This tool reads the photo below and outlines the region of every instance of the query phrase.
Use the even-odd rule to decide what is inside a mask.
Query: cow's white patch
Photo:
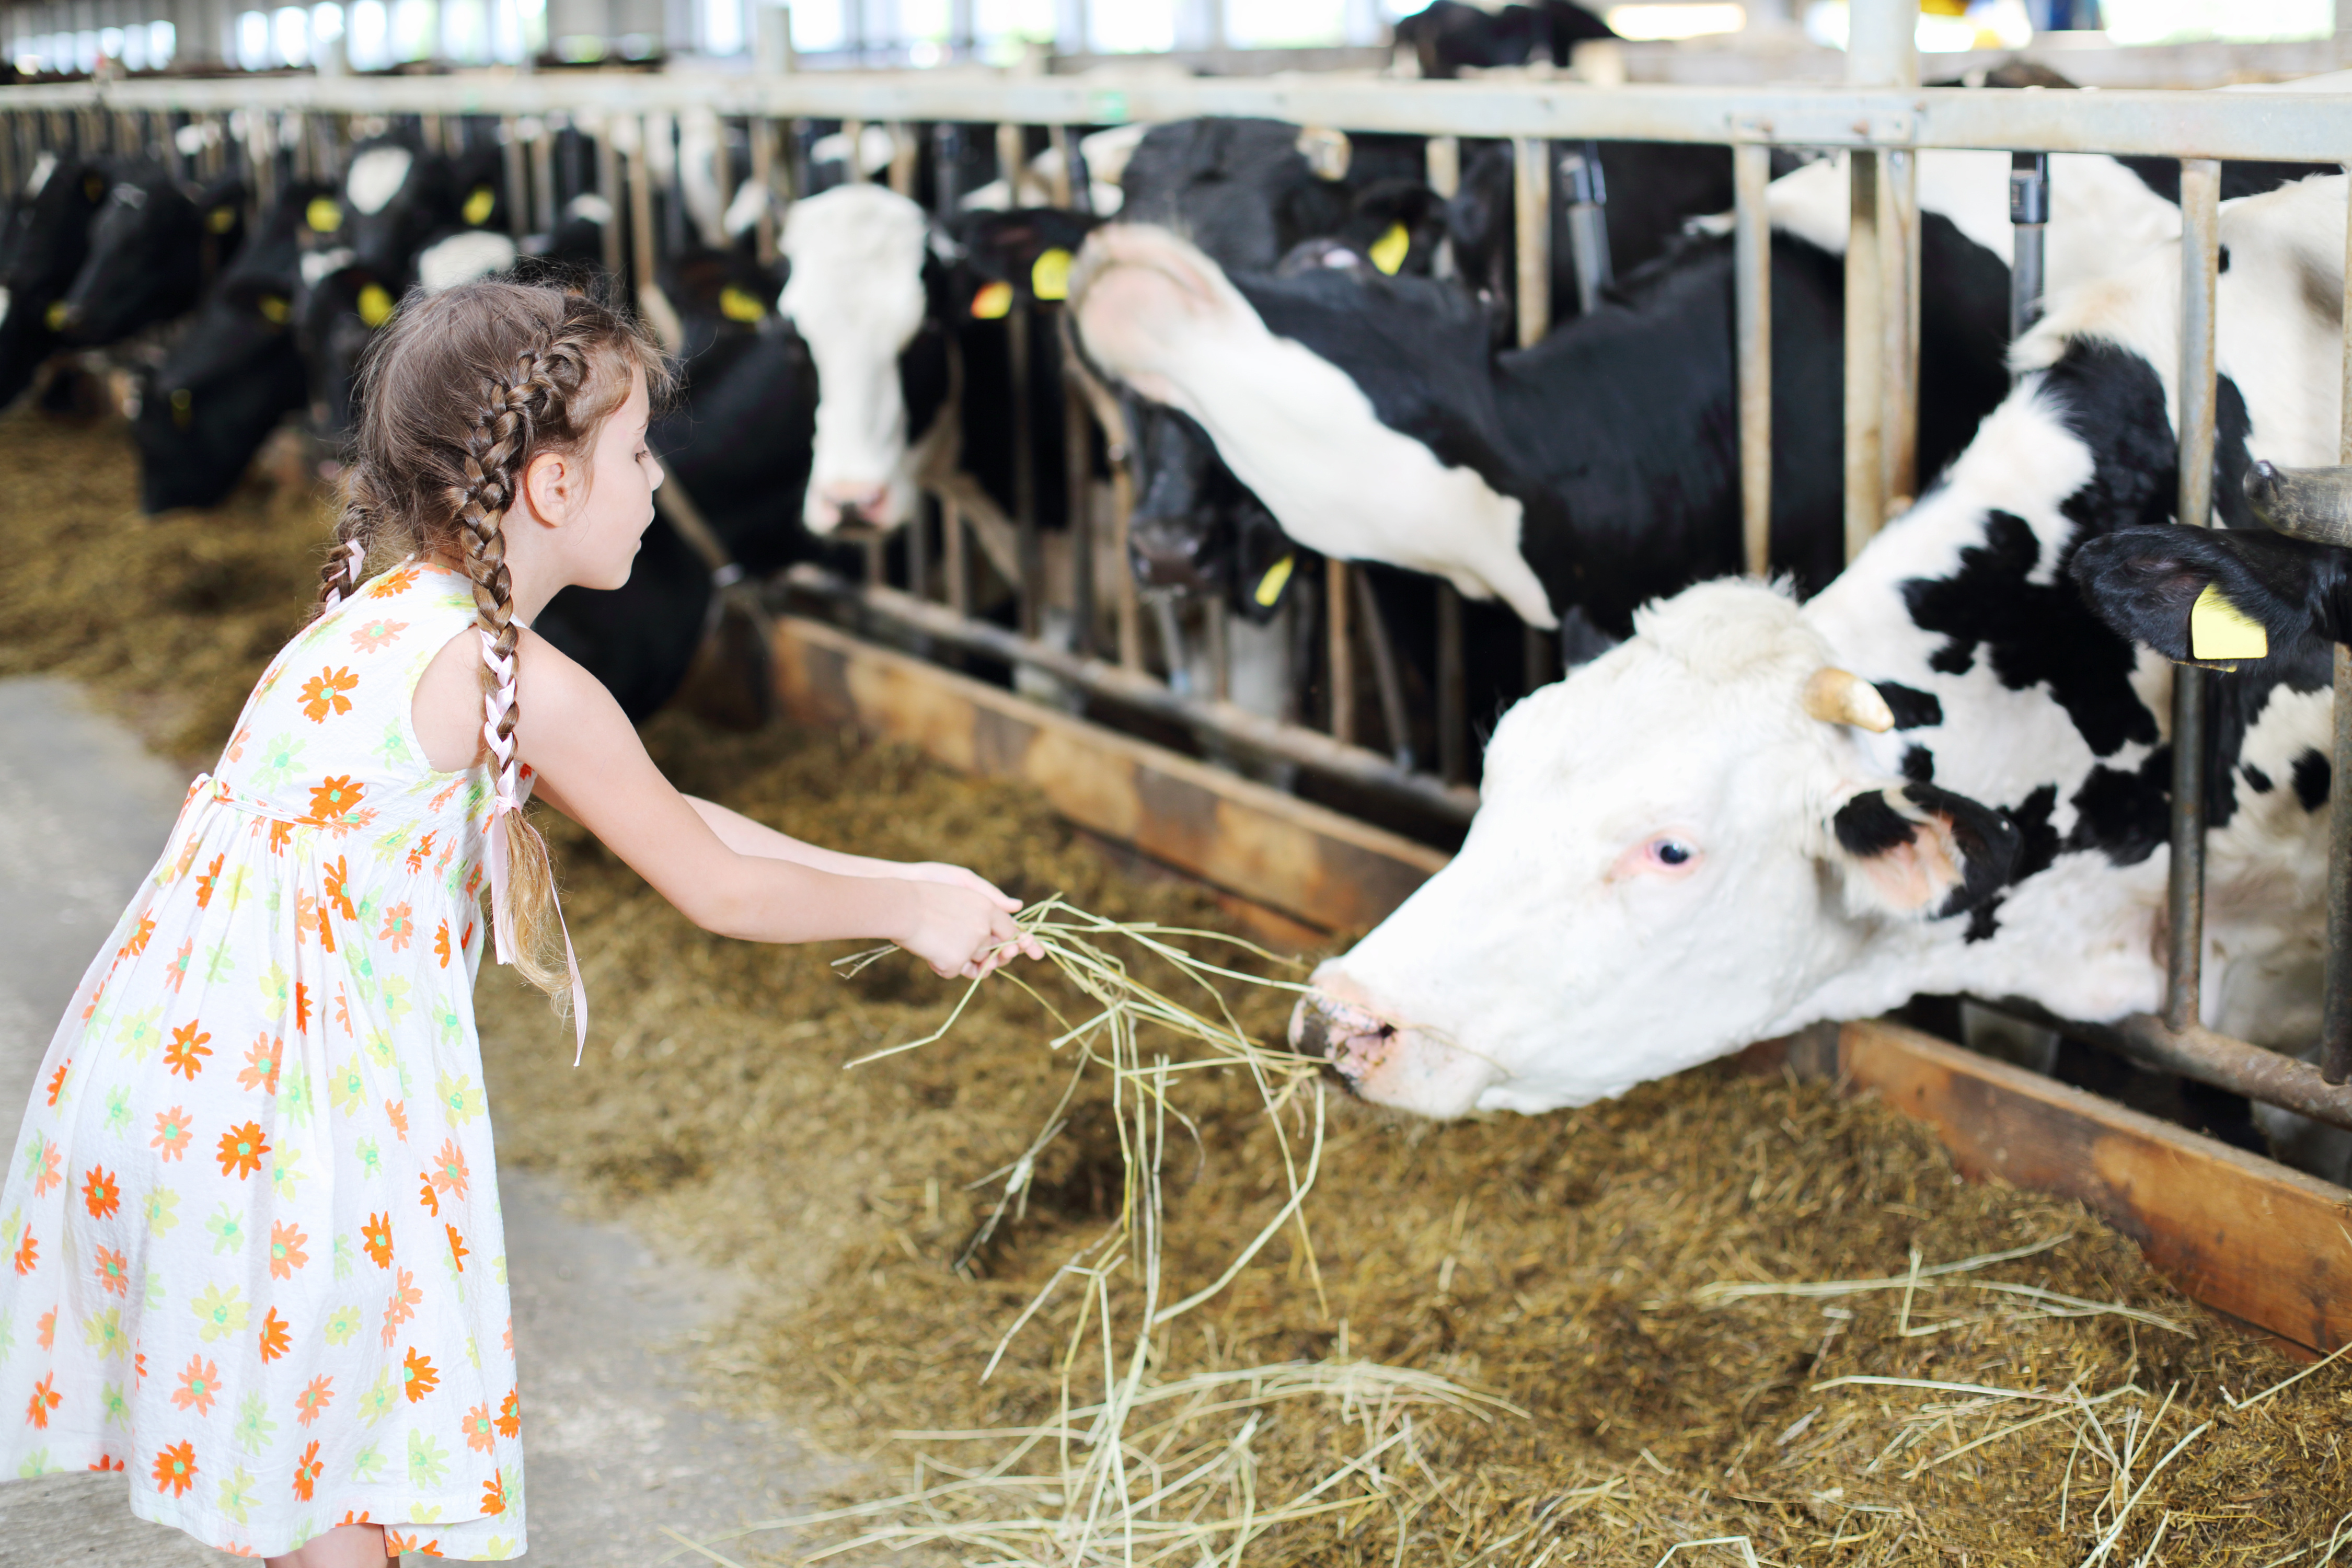
[[[314,289],[325,279],[352,262],[355,253],[349,247],[338,247],[331,250],[308,252],[301,255],[298,263],[299,275],[306,288]]]
[[[793,204],[787,216],[782,246],[793,267],[779,303],[808,345],[820,379],[813,466],[803,516],[813,531],[826,534],[838,525],[842,502],[880,495],[877,521],[895,527],[912,518],[917,499],[917,463],[898,370],[898,356],[919,331],[928,307],[922,280],[928,220],[919,205],[877,185],[844,185]]]
[[[470,230],[453,235],[420,251],[416,261],[418,282],[429,294],[510,268],[517,258],[517,247],[510,236],[482,230]]]
[[[572,199],[564,208],[566,217],[583,219],[602,226],[609,225],[614,221],[614,210],[608,199],[594,193],[585,193]]]
[[[722,218],[722,226],[727,239],[737,238],[752,229],[771,205],[769,195],[765,187],[756,181],[745,179],[728,205]]]
[[[12,303],[12,293],[5,286],[0,286],[0,327],[5,327],[9,315]]]
[[[346,177],[345,201],[361,215],[375,215],[385,208],[406,182],[415,160],[408,149],[395,145],[380,145],[362,151],[354,158]]]
[[[1351,952],[1318,973],[1330,1001],[1322,1038],[1370,1099],[1433,1115],[1575,1105],[1818,1020],[1872,1016],[1923,991],[2022,998],[2064,1016],[2101,1021],[2154,1006],[2161,995],[2165,851],[2119,865],[2099,846],[2063,847],[2094,769],[2136,773],[2155,749],[2138,741],[2100,757],[2046,686],[2012,689],[1981,646],[1961,670],[1937,667],[1947,637],[1915,624],[1904,584],[1953,574],[2000,510],[2023,521],[2041,545],[2032,575],[2048,581],[2075,526],[2060,510],[2095,466],[2036,374],[1986,421],[1941,488],[1879,535],[1844,574],[1801,610],[1765,586],[1704,584],[1638,614],[1634,638],[1509,710],[1487,749],[1483,804],[1461,854]],[[2267,795],[2240,784],[2230,821],[2208,834],[2205,1022],[2264,1045],[2299,1046],[2314,1030],[2327,824],[2293,798],[2293,759],[2328,743],[2331,696],[2277,689],[2247,731],[2241,758],[2272,778]],[[2344,181],[2319,180],[2224,206],[2219,356],[2252,410],[2254,455],[2294,466],[2332,461],[2339,370],[2334,335],[2344,246]],[[1911,746],[1930,751],[1936,784],[1989,806],[2017,809],[2043,790],[2060,849],[2048,868],[2005,889],[1991,932],[1968,942],[1969,920],[1870,913],[1842,896],[1852,869],[1831,826],[1838,805],[1860,790],[1897,785]],[[2020,355],[2039,368],[2073,341],[2104,339],[2171,376],[2177,355],[2178,250],[2168,241],[2054,308]],[[1824,663],[1932,694],[1943,711],[1938,725],[1876,735],[1806,718],[1799,702],[1803,681]],[[1697,871],[1678,879],[1609,877],[1627,848],[1669,832],[1702,854]],[[2143,656],[2132,685],[2162,729],[2170,671]],[[1380,1037],[1355,1022],[1370,1015],[1394,1030]]]
[[[56,153],[45,150],[38,155],[24,186],[24,197],[28,200],[39,196],[57,168],[58,161]]]
[[[1274,335],[1212,260],[1166,229],[1137,226],[1097,231],[1073,300],[1087,352],[1101,368],[1147,398],[1178,408],[1202,426],[1228,468],[1265,503],[1291,539],[1336,558],[1380,561],[1444,577],[1469,597],[1502,599],[1528,623],[1549,628],[1558,625],[1542,585],[1518,551],[1523,508],[1469,468],[1446,467],[1426,446],[1381,424],[1368,395],[1346,373],[1296,342]]]

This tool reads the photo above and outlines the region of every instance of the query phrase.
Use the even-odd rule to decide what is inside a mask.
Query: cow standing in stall
[[[2062,1016],[2108,1021],[2159,1004],[2168,853],[2169,666],[2115,636],[2081,595],[2068,568],[2091,540],[2163,521],[2174,501],[2180,269],[2176,247],[2161,245],[2063,300],[2014,351],[2023,378],[1935,489],[1806,605],[1761,583],[1706,583],[1638,613],[1632,639],[1509,710],[1490,743],[1482,807],[1460,855],[1352,951],[1318,969],[1292,1037],[1369,1100],[1433,1116],[1582,1104],[1816,1021],[1873,1016],[1923,992],[2021,999]],[[2326,645],[2305,637],[2221,679],[2212,705],[2203,1023],[2237,1037],[2298,1050],[2317,1029],[2327,790],[2270,787],[2326,745],[2332,717]],[[2232,496],[2252,462],[2311,463],[2336,450],[2345,181],[2308,181],[2223,207],[2216,496]],[[2345,1145],[2284,1112],[2257,1111],[2282,1154],[2341,1181]]]

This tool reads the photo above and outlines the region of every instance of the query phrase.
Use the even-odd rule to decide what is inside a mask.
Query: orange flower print
[[[88,1468],[90,1472],[121,1472],[127,1468],[124,1461],[101,1453],[98,1459]]]
[[[287,1321],[280,1318],[273,1306],[267,1312],[258,1335],[258,1344],[262,1360],[266,1363],[284,1356],[290,1347],[290,1329]]]
[[[438,1374],[430,1359],[420,1354],[413,1346],[407,1350],[402,1373],[405,1396],[410,1404],[417,1403],[437,1385]]]
[[[406,629],[406,624],[378,617],[366,623],[352,633],[352,641],[362,652],[373,653],[392,643],[402,630]]]
[[[221,1392],[215,1363],[206,1361],[200,1353],[194,1356],[180,1375],[180,1387],[170,1395],[173,1405],[184,1411],[192,1410],[200,1417],[206,1415]]]
[[[246,1065],[238,1073],[239,1087],[249,1090],[257,1089],[275,1096],[282,1056],[282,1037],[274,1038],[263,1032],[248,1048],[245,1058]]]
[[[388,1297],[383,1314],[383,1342],[386,1349],[391,1348],[396,1340],[398,1328],[414,1318],[415,1306],[421,1303],[423,1291],[413,1284],[414,1277],[411,1269],[397,1269],[395,1286]]]
[[[479,1512],[483,1515],[489,1516],[503,1514],[507,1507],[501,1476],[494,1473],[484,1484],[484,1494]]]
[[[61,1152],[58,1145],[51,1142],[42,1142],[38,1164],[36,1171],[34,1189],[36,1196],[45,1195],[64,1182],[61,1168]]]
[[[337,1523],[341,1526],[370,1523],[370,1513],[366,1510],[347,1510],[346,1515]]]
[[[500,1436],[509,1438],[518,1437],[520,1432],[519,1392],[511,1390],[504,1398],[497,1423],[497,1426]]]
[[[469,1408],[460,1426],[470,1450],[485,1453],[491,1451],[496,1436],[496,1422],[488,1405],[485,1403]]]
[[[325,776],[320,784],[313,786],[308,820],[323,825],[341,824],[355,812],[366,788],[348,775]]]
[[[389,939],[394,952],[403,952],[415,936],[411,905],[404,901],[386,909],[383,929],[378,932],[379,939]]]
[[[191,1139],[189,1120],[184,1109],[175,1107],[156,1116],[156,1133],[150,1145],[161,1151],[160,1160],[169,1162],[182,1158]]]
[[[47,1092],[47,1106],[52,1110],[57,1107],[65,1085],[68,1080],[73,1061],[69,1058],[54,1072]]]
[[[318,1419],[332,1402],[331,1375],[320,1375],[312,1378],[296,1399],[298,1425],[306,1428]]]
[[[29,1224],[24,1230],[19,1245],[13,1257],[13,1264],[16,1273],[21,1276],[31,1273],[37,1265],[39,1246]]]
[[[197,905],[200,910],[208,907],[210,898],[217,885],[226,857],[224,853],[214,858],[207,870],[196,879],[197,889]]]
[[[453,955],[451,945],[449,926],[446,920],[438,923],[435,938],[433,951],[440,967],[446,969]]]
[[[393,1239],[388,1215],[372,1215],[362,1228],[364,1247],[371,1260],[379,1268],[389,1267],[393,1255]]]
[[[329,905],[322,900],[316,907],[316,925],[322,949],[325,952],[331,953],[338,950],[329,919]]]
[[[436,835],[436,831],[427,831],[408,852],[405,862],[406,869],[413,875],[421,871],[425,860],[430,855]]]
[[[326,667],[300,689],[299,699],[304,715],[314,722],[323,723],[331,713],[339,714],[350,711],[352,705],[344,693],[355,689],[359,682],[357,676],[347,668]]]
[[[155,921],[151,916],[142,915],[136,928],[122,948],[118,952],[118,958],[135,956],[142,953],[155,927]]]
[[[454,1139],[446,1139],[441,1147],[429,1178],[434,1188],[444,1193],[454,1192],[460,1199],[467,1195],[468,1168]]]
[[[268,1153],[271,1146],[265,1141],[257,1121],[249,1121],[242,1126],[234,1128],[221,1136],[216,1155],[224,1176],[235,1175],[241,1179],[247,1178],[259,1168],[263,1155]]]
[[[298,1460],[292,1482],[292,1489],[298,1500],[307,1502],[312,1500],[314,1485],[324,1467],[319,1458],[320,1442],[313,1440],[307,1447]]]
[[[306,983],[298,982],[295,986],[294,995],[298,1034],[307,1034],[310,1001]]]
[[[26,1418],[28,1423],[37,1429],[46,1429],[50,1413],[61,1405],[62,1397],[53,1387],[54,1374],[46,1375],[35,1384],[28,1405]]]
[[[249,728],[240,728],[232,738],[225,752],[228,761],[235,762],[241,761],[245,746],[251,738]]]
[[[290,841],[295,824],[289,821],[272,818],[268,823],[268,848],[272,855],[280,855]]]
[[[112,1217],[119,1209],[120,1190],[117,1182],[101,1167],[93,1165],[89,1171],[82,1191],[88,1213],[94,1218],[104,1219]]]
[[[413,566],[404,566],[385,574],[368,585],[365,592],[369,597],[383,598],[394,596],[414,585],[419,575],[419,569]]]
[[[384,1104],[387,1121],[404,1143],[408,1130],[408,1122],[404,1113],[404,1105],[401,1101],[387,1100]]]
[[[37,1319],[37,1342],[41,1352],[47,1352],[53,1350],[58,1309],[52,1308]]]
[[[169,1491],[175,1497],[184,1496],[193,1486],[197,1468],[192,1441],[184,1441],[162,1449],[157,1455],[152,1474],[159,1492]]]
[[[414,1553],[425,1556],[439,1557],[443,1555],[437,1549],[437,1541],[425,1542],[420,1534],[404,1534],[396,1531],[385,1530],[384,1544],[387,1554]]]
[[[459,1273],[464,1271],[463,1258],[470,1254],[470,1249],[466,1247],[457,1227],[453,1225],[444,1225],[451,1250],[453,1263]]]
[[[439,1204],[430,1175],[421,1178],[420,1205],[435,1217],[439,1216]]]
[[[95,1275],[104,1292],[126,1297],[128,1280],[126,1254],[101,1247],[96,1248]]]
[[[193,938],[185,942],[166,965],[165,977],[174,994],[179,993],[192,963],[194,944]]]
[[[202,1032],[199,1021],[192,1020],[186,1026],[173,1027],[172,1042],[163,1052],[170,1072],[184,1074],[192,1083],[202,1069],[201,1058],[213,1054],[205,1044],[211,1037],[208,1032]]]
[[[304,1247],[309,1237],[295,1224],[272,1221],[271,1228],[269,1271],[275,1279],[290,1279],[293,1271],[305,1266],[309,1258]]]
[[[323,901],[331,901],[343,920],[350,921],[358,919],[358,912],[348,895],[349,874],[346,857],[339,856],[333,863],[323,867]]]

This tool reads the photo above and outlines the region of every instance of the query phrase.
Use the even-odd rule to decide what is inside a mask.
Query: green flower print
[[[336,1309],[328,1318],[323,1328],[323,1336],[330,1346],[341,1346],[350,1342],[361,1327],[362,1316],[357,1307],[348,1305]],[[349,1271],[343,1257],[347,1250],[341,1237],[337,1239],[339,1261],[337,1279]]]
[[[159,1186],[150,1190],[145,1205],[145,1220],[151,1234],[159,1238],[167,1235],[179,1223],[176,1209],[179,1200],[178,1194],[169,1189]]]
[[[364,1483],[373,1483],[378,1480],[384,1466],[384,1458],[374,1443],[362,1445],[353,1458],[352,1475],[353,1480]]]
[[[363,1047],[380,1068],[392,1068],[394,1064],[394,1055],[391,1037],[380,1030],[371,1030],[362,1042]]]
[[[206,1221],[206,1229],[214,1237],[214,1252],[217,1255],[237,1252],[242,1247],[245,1238],[241,1215],[228,1205],[224,1202]]]
[[[226,940],[207,950],[205,955],[204,979],[208,984],[222,984],[234,972],[236,965],[229,942]]]
[[[408,1440],[408,1479],[411,1486],[421,1489],[437,1489],[446,1483],[447,1478],[449,1453],[438,1441],[412,1427]]]
[[[101,1356],[110,1358],[121,1355],[129,1350],[129,1341],[122,1329],[120,1308],[110,1308],[93,1314],[84,1321],[83,1330],[86,1347],[97,1350]]]
[[[127,1012],[121,1017],[116,1028],[115,1041],[132,1060],[144,1059],[160,1047],[163,1037],[159,1025],[163,1009],[159,1005]]]
[[[394,974],[383,977],[380,988],[381,1002],[387,1020],[396,1022],[415,1008],[409,995],[414,987],[409,980],[400,975]]]
[[[397,766],[406,763],[413,755],[400,721],[395,719],[387,722],[373,753],[389,765]]]
[[[291,983],[282,965],[273,962],[258,982],[266,1016],[280,1017],[291,1009]]]
[[[301,1150],[289,1144],[272,1152],[270,1175],[272,1185],[278,1197],[290,1203],[296,1198],[299,1183],[310,1174],[301,1164]]]
[[[127,1429],[131,1421],[126,1394],[121,1384],[109,1383],[102,1385],[100,1401],[106,1425],[121,1426]]]
[[[354,1264],[353,1251],[348,1236],[338,1235],[332,1241],[333,1279],[340,1282],[352,1275]]]
[[[381,1152],[375,1139],[361,1139],[355,1143],[354,1152],[364,1174],[371,1180],[380,1179],[383,1174]]]
[[[44,1447],[32,1451],[18,1468],[18,1478],[28,1479],[48,1473],[53,1468],[50,1463],[47,1449]]]
[[[469,1077],[441,1073],[436,1081],[436,1095],[446,1110],[452,1127],[461,1128],[486,1111],[483,1092],[473,1085]]]
[[[266,1398],[257,1389],[246,1394],[239,1404],[237,1419],[233,1429],[233,1436],[239,1447],[247,1454],[259,1457],[269,1445],[278,1425],[268,1418]]]
[[[396,1409],[399,1397],[389,1371],[381,1373],[376,1382],[359,1396],[358,1407],[363,1420],[372,1428]]]
[[[103,1125],[104,1130],[119,1137],[127,1132],[131,1121],[128,1086],[119,1085],[110,1090],[106,1099]]]
[[[146,1271],[142,1301],[147,1310],[153,1311],[161,1310],[169,1295],[165,1287],[163,1270],[151,1261]]]
[[[367,1100],[367,1083],[358,1062],[353,1058],[331,1070],[328,1081],[329,1102],[340,1112],[348,1116]]]
[[[261,745],[256,760],[255,783],[263,791],[274,791],[288,784],[302,770],[301,756],[305,742],[291,733],[282,733]]]
[[[223,1481],[219,1489],[218,1508],[241,1524],[248,1521],[249,1510],[257,1501],[255,1491],[257,1482],[240,1464],[230,1478]]]
[[[192,1310],[199,1321],[198,1337],[206,1342],[212,1342],[247,1329],[248,1307],[241,1299],[241,1290],[234,1287],[224,1292],[217,1286],[208,1285],[192,1304]]]
[[[316,1116],[316,1107],[311,1077],[307,1068],[298,1063],[287,1068],[281,1082],[279,1103],[282,1114],[290,1121],[308,1123]]]

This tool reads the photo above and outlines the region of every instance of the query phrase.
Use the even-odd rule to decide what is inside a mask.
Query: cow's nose
[[[888,497],[887,484],[835,481],[821,487],[819,496],[821,505],[834,512],[845,525],[862,521],[878,523]]]
[[[1358,1085],[1384,1060],[1397,1034],[1396,1026],[1366,1008],[1315,990],[1303,996],[1293,1011],[1287,1039],[1293,1052],[1324,1062],[1339,1079],[1352,1087]]]
[[[1147,520],[1133,524],[1130,534],[1131,564],[1139,584],[1147,588],[1171,589],[1185,592],[1205,592],[1213,586],[1208,566],[1208,540],[1195,530],[1155,526]]]

